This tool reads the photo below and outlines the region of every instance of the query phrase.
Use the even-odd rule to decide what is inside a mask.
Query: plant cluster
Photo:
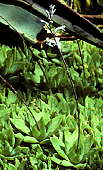
[[[103,99],[102,101],[103,93],[103,66],[102,62],[103,58],[103,51],[81,41],[65,42],[60,43],[55,37],[55,32],[65,27],[59,27],[53,31],[51,27],[52,21],[52,16],[55,11],[54,6],[51,6],[51,11],[46,11],[48,15],[49,23],[43,21],[50,31],[53,37],[52,41],[47,39],[47,44],[52,47],[46,46],[46,49],[40,50],[30,47],[25,47],[24,52],[19,48],[13,48],[3,45],[0,48],[0,70],[1,74],[0,77],[1,81],[0,86],[0,168],[6,170],[22,170],[26,169],[41,170],[84,169],[103,169]]]
[[[36,49],[32,49],[35,57],[33,58],[30,50],[25,47],[26,57],[22,51],[2,45],[0,51],[1,55],[0,62],[0,69],[3,77],[16,89],[18,96],[23,96],[19,98],[2,82],[0,85],[0,155],[0,165],[1,169],[35,169],[49,170],[56,169],[95,169],[103,167],[103,116],[102,85],[103,74],[102,67],[102,55],[103,51],[85,43],[80,42],[80,45],[83,59],[79,53],[77,42],[62,42],[61,46],[63,55],[70,71],[78,97],[80,113],[80,140],[78,149],[77,150],[78,134],[78,130],[76,110],[76,103],[72,93],[72,88],[70,83],[68,84],[66,72],[62,60],[54,50],[55,47],[40,51]],[[25,103],[20,99],[24,98]]]

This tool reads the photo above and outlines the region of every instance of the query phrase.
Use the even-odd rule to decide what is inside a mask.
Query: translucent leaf
[[[93,145],[94,140],[92,135],[88,135],[84,136],[84,143],[83,141],[84,145],[84,155],[89,153],[90,150],[92,145]]]
[[[59,127],[62,121],[62,115],[59,115],[57,116],[51,120],[49,126],[48,125],[47,135],[49,136],[56,131]]]
[[[58,59],[54,58],[55,59],[51,59],[54,63],[58,64],[62,64],[61,63]]]
[[[77,143],[78,145],[77,140],[70,149],[69,152],[68,156],[70,160],[73,164],[77,164],[81,162],[83,158],[84,154],[84,143],[83,145],[84,140],[83,142],[82,138],[79,144],[78,149],[77,148]]]
[[[38,143],[38,142],[34,137],[26,136],[24,138],[24,142],[31,143]]]
[[[30,133],[30,129],[25,125],[25,121],[21,119],[14,119],[10,118],[10,120],[15,127],[22,132],[27,133],[25,134],[29,134]]]
[[[78,134],[77,130],[76,130],[72,133],[71,133],[67,130],[65,130],[64,133],[65,146],[65,150],[67,154],[68,155],[69,155],[69,151],[71,147],[72,148],[74,144],[77,140]]]
[[[68,115],[66,119],[66,122],[69,128],[69,131],[72,132],[76,129],[77,125],[76,121],[73,116],[69,115]]]
[[[63,142],[55,136],[54,136],[50,138],[50,140],[54,148],[60,156],[67,160],[68,160],[68,158],[63,149],[65,146]]]
[[[56,163],[62,166],[69,167],[69,166],[73,166],[73,164],[68,160],[69,161],[65,160],[61,160],[58,158],[56,158],[53,154],[53,157],[51,157],[51,160]]]

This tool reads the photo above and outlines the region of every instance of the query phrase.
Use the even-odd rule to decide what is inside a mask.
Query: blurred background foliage
[[[66,2],[70,7],[80,13],[85,14],[102,14],[103,12],[103,0],[61,0],[62,2]]]

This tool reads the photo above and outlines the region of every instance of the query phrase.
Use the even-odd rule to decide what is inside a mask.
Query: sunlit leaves
[[[27,143],[38,143],[38,142],[34,137],[28,136],[23,136],[22,134],[18,133],[19,134],[14,134],[16,135],[14,136],[22,141],[26,142]]]
[[[63,148],[65,148],[65,146],[63,142],[55,136],[54,136],[50,138],[50,140],[57,153],[63,158],[66,160],[68,160],[68,158],[64,151],[63,152]]]
[[[16,128],[24,133],[29,134],[30,132],[29,128],[25,125],[25,121],[21,119],[11,119],[13,118],[10,119],[12,123]]]
[[[50,121],[47,131],[47,135],[49,136],[53,134],[57,129],[58,131],[58,127],[59,128],[62,121],[62,115],[59,115],[57,116]]]
[[[102,52],[97,49],[86,44],[84,44],[85,50],[82,51],[84,55],[83,59],[84,67],[84,71],[82,65],[81,58],[78,51],[77,45],[72,43],[63,43],[62,47],[63,48],[63,56],[66,60],[67,64],[72,76],[75,86],[75,88],[78,94],[80,114],[80,137],[79,146],[77,149],[78,139],[78,130],[76,113],[76,105],[71,86],[67,80],[66,72],[64,68],[63,63],[57,54],[53,54],[52,50],[44,51],[33,49],[35,56],[32,61],[31,52],[26,48],[27,57],[15,49],[6,48],[2,47],[1,61],[1,67],[4,66],[3,74],[8,76],[10,74],[9,80],[15,85],[18,82],[22,92],[24,87],[27,89],[27,93],[21,92],[17,94],[22,94],[28,107],[24,104],[22,100],[17,98],[8,88],[4,88],[4,84],[0,85],[0,157],[1,159],[0,166],[4,168],[18,168],[18,169],[27,167],[37,169],[43,169],[57,170],[62,166],[68,169],[71,167],[81,169],[85,169],[85,167],[94,168],[98,162],[102,162],[103,144],[103,103],[102,98],[96,97],[94,92],[102,94],[101,90],[96,91],[98,83],[102,88]],[[45,72],[47,80],[43,77]],[[19,78],[21,78],[21,82],[19,82]],[[87,95],[85,93],[88,88]],[[22,83],[23,87],[19,84]],[[53,62],[52,59],[56,59]],[[84,72],[85,70],[85,78],[84,76]]]

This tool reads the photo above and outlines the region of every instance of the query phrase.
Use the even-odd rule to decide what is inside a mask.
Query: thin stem
[[[78,99],[76,91],[74,85],[72,77],[69,71],[68,67],[64,58],[63,59],[63,55],[62,52],[60,48],[58,48],[58,44],[56,40],[55,34],[52,32],[51,28],[49,28],[50,31],[53,36],[53,37],[55,41],[56,46],[58,51],[58,53],[62,59],[62,60],[64,64],[65,69],[67,73],[68,79],[67,79],[69,83],[69,79],[70,81],[73,92],[74,97],[76,102],[76,106],[78,121],[78,137],[77,148],[77,150],[79,146],[80,134],[80,112],[78,103]]]
[[[84,77],[84,80],[86,76],[85,75],[85,70],[83,60],[84,57],[82,51],[81,53],[80,44],[79,40],[77,40],[78,47],[80,56],[82,61],[83,72],[84,74],[83,73]]]

